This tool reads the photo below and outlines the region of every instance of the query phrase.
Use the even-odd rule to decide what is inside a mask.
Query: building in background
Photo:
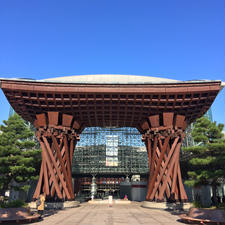
[[[11,107],[13,106],[10,106],[9,113],[9,117],[13,116],[15,112],[13,108]]]
[[[146,181],[149,169],[148,166],[148,160],[147,151],[145,145],[141,140],[141,134],[136,128],[124,127],[120,128],[112,127],[100,128],[102,127],[91,127],[85,128],[80,136],[80,140],[77,144],[74,154],[72,172],[75,179],[75,192],[78,193],[89,194],[91,189],[92,177],[96,177],[97,189],[97,194],[102,197],[106,196],[110,193],[115,195],[119,195],[120,187],[120,183],[124,181],[126,177],[133,179],[138,177],[138,181]]]
[[[204,116],[206,117],[211,121],[213,121],[212,109],[210,108],[205,114]]]
[[[185,135],[186,135],[183,141],[182,146],[185,147],[191,146],[195,145],[192,135],[192,132],[194,127],[194,123],[192,123],[186,128]],[[203,115],[206,117],[211,121],[213,121],[212,109],[210,107],[209,110]]]

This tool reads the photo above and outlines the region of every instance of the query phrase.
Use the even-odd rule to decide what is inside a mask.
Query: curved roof
[[[92,85],[96,84],[105,85],[136,85],[134,84],[141,85],[158,85],[163,84],[161,85],[178,84],[183,84],[187,83],[190,84],[197,83],[220,82],[221,84],[221,89],[225,86],[225,82],[221,82],[220,80],[189,80],[183,81],[165,78],[156,77],[139,75],[131,75],[109,74],[93,74],[91,75],[81,75],[67,76],[51,78],[37,80],[30,78],[0,78],[0,86],[2,81],[10,81],[25,82],[53,84],[78,84]]]
[[[165,112],[172,112],[185,116],[188,123],[203,115],[208,109],[221,89],[221,81],[179,81],[167,79],[143,76],[121,75],[84,75],[78,76],[56,78],[41,80],[17,79],[0,79],[1,88],[15,111],[25,119],[33,122],[38,114],[49,112],[63,112],[64,114],[73,115],[82,126],[101,126],[138,127],[150,116]]]
[[[45,82],[70,83],[91,84],[151,84],[172,83],[180,83],[180,81],[176,80],[163,78],[147,76],[128,75],[108,74],[97,74],[95,75],[84,75],[66,76],[62,77],[50,78],[41,80],[39,81]]]

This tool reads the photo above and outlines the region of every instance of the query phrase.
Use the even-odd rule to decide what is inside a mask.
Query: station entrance
[[[104,128],[100,127],[90,127],[84,129],[80,136],[80,140],[77,144],[74,154],[72,166],[72,175],[74,179],[74,189],[76,196],[85,199],[93,197],[103,199],[111,195],[115,198],[127,198],[130,200],[140,201],[145,199],[147,188],[147,181],[149,169],[147,152],[145,144],[142,141],[140,132],[135,128],[125,127],[121,128],[109,127]]]

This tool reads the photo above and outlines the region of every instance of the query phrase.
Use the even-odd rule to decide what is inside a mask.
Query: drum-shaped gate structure
[[[74,196],[72,184],[72,160],[74,149],[81,133],[85,127],[136,127],[142,135],[142,139],[146,145],[149,161],[149,171],[148,188],[146,200],[155,201],[163,201],[168,198],[177,201],[186,201],[187,197],[183,186],[179,161],[180,149],[186,127],[197,118],[201,117],[210,107],[222,87],[221,81],[179,81],[167,79],[143,76],[111,75],[89,75],[55,78],[43,80],[15,79],[1,79],[1,88],[14,110],[25,119],[33,123],[37,130],[36,134],[42,149],[42,161],[39,180],[33,198],[36,199],[42,193],[49,197],[62,199],[73,200]]]

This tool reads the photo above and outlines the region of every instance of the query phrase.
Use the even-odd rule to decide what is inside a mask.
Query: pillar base
[[[157,202],[147,201],[143,201],[141,205],[141,207],[145,208],[154,209],[164,210],[168,210],[177,211],[175,210],[182,211],[188,211],[192,206],[192,204],[188,202],[183,203],[183,202],[170,203],[166,202]]]
[[[45,210],[53,209],[57,209],[74,208],[80,206],[80,202],[78,201],[66,201],[64,202],[45,202]],[[28,204],[31,210],[36,210],[37,208],[36,202],[31,202]]]
[[[46,205],[46,209],[59,209],[74,208],[80,206],[80,202],[76,201],[66,201],[64,202],[47,202]]]

